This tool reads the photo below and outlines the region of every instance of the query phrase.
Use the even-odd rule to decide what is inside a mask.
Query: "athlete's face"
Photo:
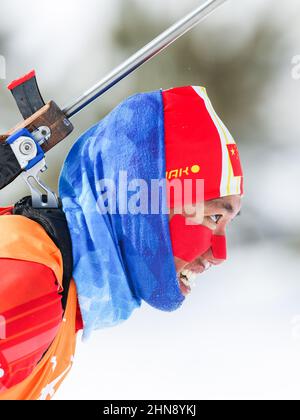
[[[237,195],[222,198],[205,202],[204,209],[204,221],[201,217],[201,221],[193,220],[193,223],[197,224],[201,224],[207,227],[213,231],[214,235],[224,236],[226,233],[226,228],[240,212],[242,201],[241,196]],[[219,260],[213,257],[212,249],[210,249],[203,254],[197,256],[194,261],[188,263],[180,259],[175,257],[175,264],[177,273],[180,280],[180,284],[181,290],[184,295],[188,295],[191,290],[190,285],[196,276],[203,273],[208,270],[213,266],[222,264],[225,260]],[[191,217],[186,214],[183,215],[187,218]]]

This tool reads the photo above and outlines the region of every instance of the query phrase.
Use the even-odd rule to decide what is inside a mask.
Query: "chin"
[[[198,276],[202,274],[208,270],[211,266],[207,267],[206,266],[197,264],[197,266],[194,264],[191,264],[187,265],[181,270],[177,273],[181,291],[184,296],[187,296],[191,294],[193,288],[196,284],[196,283]],[[191,268],[188,267],[191,266]]]

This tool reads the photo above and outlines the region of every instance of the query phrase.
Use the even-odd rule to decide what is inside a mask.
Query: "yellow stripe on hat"
[[[237,195],[241,194],[242,178],[240,177],[234,177],[233,169],[232,166],[228,151],[227,146],[231,144],[236,144],[236,143],[231,134],[225,125],[219,117],[214,109],[212,104],[204,87],[199,88],[193,87],[196,91],[204,100],[207,106],[207,109],[216,125],[219,133],[222,145],[223,159],[222,174],[222,178],[220,192],[221,190],[221,196],[228,196],[237,194]],[[222,189],[222,183],[226,178],[226,189],[223,187]],[[225,166],[227,169],[226,171]]]
[[[194,87],[194,89],[199,96],[204,100],[207,110],[211,117],[218,131],[220,139],[222,151],[222,173],[220,187],[220,197],[231,195],[231,188],[230,190],[232,176],[233,174],[230,158],[229,157],[227,145],[231,143],[229,140],[219,118],[216,113],[208,96],[205,88],[201,87]]]

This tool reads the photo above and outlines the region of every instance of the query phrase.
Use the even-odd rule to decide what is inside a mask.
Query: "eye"
[[[222,217],[222,215],[212,215],[214,216],[210,216],[211,220],[216,224],[218,224],[218,223]]]

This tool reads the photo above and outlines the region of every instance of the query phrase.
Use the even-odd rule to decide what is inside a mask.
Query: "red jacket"
[[[0,390],[0,394],[16,386],[30,376],[54,341],[62,324],[64,315],[61,302],[61,272],[62,260],[61,253],[47,235],[43,228],[34,222],[19,216],[12,216],[12,208],[0,209],[0,216],[6,216],[6,227],[13,221],[12,226],[18,226],[9,232],[9,240],[7,237],[0,239],[5,244],[0,257]],[[22,228],[25,224],[37,232],[32,231],[32,243],[28,242],[28,234],[26,241],[22,234]],[[82,328],[82,321],[78,316],[77,325],[77,330]],[[35,255],[34,262],[29,255]]]

